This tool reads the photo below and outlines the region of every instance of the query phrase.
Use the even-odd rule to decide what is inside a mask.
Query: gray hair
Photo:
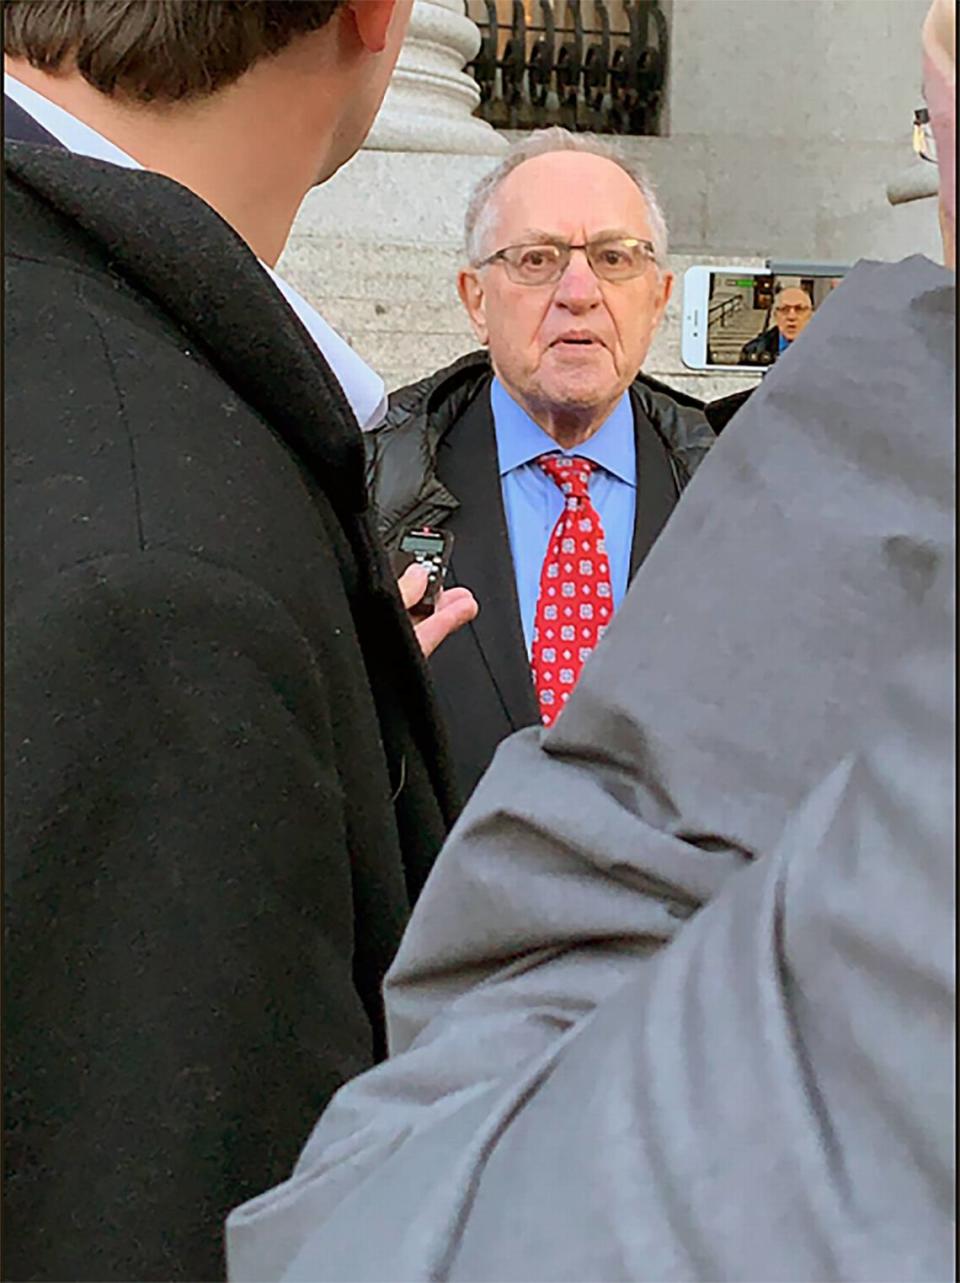
[[[472,192],[465,215],[465,243],[469,262],[475,267],[483,257],[482,243],[489,227],[495,193],[508,175],[526,161],[538,156],[565,151],[581,152],[607,159],[622,169],[638,188],[647,206],[657,264],[661,269],[665,266],[668,246],[667,225],[653,184],[642,165],[626,158],[615,146],[594,135],[573,133],[558,126],[537,131],[512,146],[498,166],[480,180]]]

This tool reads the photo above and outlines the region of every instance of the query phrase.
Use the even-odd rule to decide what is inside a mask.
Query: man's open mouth
[[[571,348],[585,348],[602,346],[599,339],[592,335],[563,335],[550,345],[554,347]]]

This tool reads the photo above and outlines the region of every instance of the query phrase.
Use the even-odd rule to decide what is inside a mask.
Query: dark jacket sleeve
[[[633,385],[633,391],[667,448],[675,468],[681,489],[688,483],[713,444],[716,436],[705,415],[702,404],[685,397],[681,400],[658,388],[663,386],[642,378]]]
[[[734,416],[746,403],[756,389],[749,388],[728,395],[710,402],[705,408],[705,413],[713,431],[718,436]]]
[[[365,434],[368,488],[373,504],[378,533],[389,551],[393,551],[406,530],[415,526],[439,524],[439,519],[458,505],[436,476],[436,436],[422,411],[397,421],[390,418],[377,429]]]
[[[776,327],[772,326],[753,339],[744,344],[741,350],[740,359],[741,364],[768,366],[772,363],[777,353],[779,344],[779,331]]]
[[[352,980],[353,924],[350,853],[323,675],[307,642],[283,606],[235,572],[182,555],[137,553],[88,561],[24,592],[8,613],[6,644],[5,1022],[17,1037],[5,1040],[5,1279],[193,1280],[223,1277],[219,1227],[230,1207],[287,1174],[317,1112],[339,1084],[371,1063],[371,1026]]]
[[[365,435],[368,489],[373,502],[379,535],[391,552],[405,531],[417,525],[442,525],[460,503],[438,479],[436,467],[437,448],[446,432],[491,377],[489,360],[485,352],[471,352],[439,371],[391,393],[388,413],[382,426]]]

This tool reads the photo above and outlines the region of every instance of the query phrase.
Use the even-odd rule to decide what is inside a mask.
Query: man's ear
[[[485,315],[485,292],[475,269],[463,269],[458,273],[457,284],[458,294],[467,313],[473,330],[479,342],[485,347],[488,343],[488,332]]]
[[[398,4],[404,5],[405,0],[350,0],[348,7],[360,42],[369,53],[376,54],[381,53],[386,47],[388,35],[393,17]]]
[[[660,321],[672,295],[675,282],[675,277],[673,273],[664,270],[662,275],[661,284],[661,294],[658,306],[657,318],[657,324]]]

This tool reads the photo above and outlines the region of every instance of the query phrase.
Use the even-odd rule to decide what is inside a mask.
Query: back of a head
[[[412,0],[5,0],[4,66],[11,79],[82,123],[140,167],[169,176],[211,205],[267,264],[276,263],[305,192],[334,174],[363,144],[382,101],[404,37]]]
[[[325,27],[344,0],[96,0],[4,0],[4,54],[25,61],[38,70],[54,72],[74,66],[86,82],[101,93],[139,103],[173,104],[205,97],[239,80],[256,62],[281,52],[293,39]]]

